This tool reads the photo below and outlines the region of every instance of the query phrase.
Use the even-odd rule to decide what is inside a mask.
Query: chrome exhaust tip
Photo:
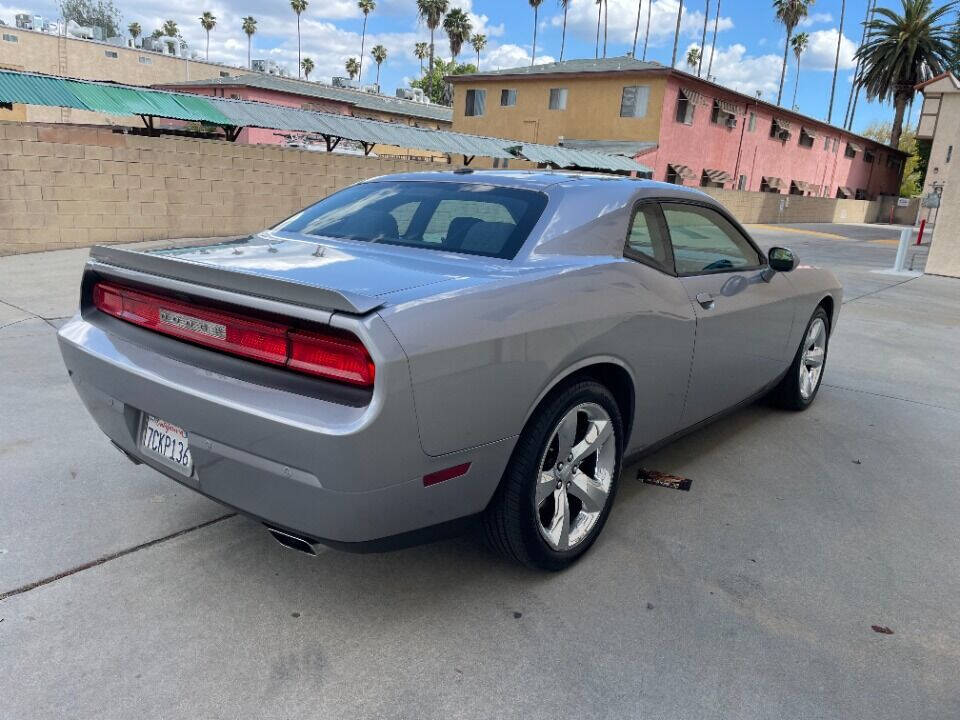
[[[313,556],[317,555],[315,545],[301,537],[268,526],[268,531],[278,543],[290,549],[295,550]]]

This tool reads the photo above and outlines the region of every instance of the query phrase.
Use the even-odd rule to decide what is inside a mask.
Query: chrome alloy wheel
[[[817,388],[823,368],[826,352],[827,335],[826,326],[822,318],[816,317],[811,324],[805,339],[799,369],[799,390],[804,401],[810,400]]]
[[[538,528],[543,538],[554,551],[565,551],[574,548],[586,538],[598,520],[608,501],[616,463],[616,440],[613,424],[608,413],[597,403],[583,403],[572,408],[563,417],[552,434],[541,459],[535,499]]]

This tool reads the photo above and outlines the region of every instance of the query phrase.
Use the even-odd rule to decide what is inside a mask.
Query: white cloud
[[[804,28],[812,27],[814,25],[824,24],[833,22],[833,16],[829,13],[813,13],[800,20],[799,25]]]
[[[655,0],[641,12],[638,45],[638,55],[643,45],[647,19],[647,8],[650,13],[650,46],[657,46],[673,42],[680,0]],[[634,0],[609,0],[607,27],[608,48],[611,43],[632,45],[636,27],[638,3]],[[573,32],[585,40],[595,43],[597,30],[598,6],[593,0],[573,0],[568,13],[568,32]],[[704,25],[704,13],[700,10],[692,10],[687,3],[682,11],[680,32],[681,37],[701,39]],[[718,26],[718,33],[734,27],[732,18],[721,16]],[[711,41],[714,23],[712,15],[708,23],[707,44]],[[562,26],[563,19],[562,14],[551,19],[551,24],[557,27]],[[600,43],[603,44],[603,28],[601,19]]]
[[[754,96],[759,91],[765,100],[775,99],[779,83],[782,61],[781,57],[771,54],[756,56],[749,55],[744,45],[737,43],[724,48],[719,47],[713,60],[710,76],[720,85]],[[678,64],[685,68],[685,52],[696,45],[692,42],[679,56]],[[710,49],[708,48],[704,57],[703,70],[705,75],[710,59]]]
[[[528,48],[512,44],[503,44],[492,49],[483,56],[481,67],[490,70],[529,66],[531,62],[531,54]],[[536,64],[542,64],[555,62],[555,58],[549,55],[537,55]]]
[[[836,28],[811,32],[807,48],[801,57],[801,69],[833,70],[836,57],[838,38],[839,34]],[[854,56],[857,45],[844,35],[840,42],[839,65],[841,69],[852,69],[855,64]]]

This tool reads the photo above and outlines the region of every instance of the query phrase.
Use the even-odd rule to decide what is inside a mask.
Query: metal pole
[[[911,231],[909,228],[904,228],[901,232],[896,256],[893,271],[900,272],[904,270],[904,265],[906,256],[906,252],[910,237]]]
[[[922,239],[926,223],[926,219],[921,221],[921,223],[918,232],[916,242],[915,244],[918,246],[922,244]]]

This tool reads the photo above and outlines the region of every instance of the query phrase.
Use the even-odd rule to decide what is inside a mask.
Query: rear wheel
[[[790,368],[773,393],[773,398],[778,405],[787,409],[804,410],[813,403],[820,386],[826,361],[829,337],[829,318],[823,307],[818,307],[809,322],[800,345]]]
[[[600,532],[610,511],[619,475],[623,441],[623,424],[616,401],[605,387],[593,381],[581,381],[557,393],[540,408],[524,429],[498,490],[484,516],[485,535],[492,548],[529,566],[549,570],[560,570],[571,564],[591,546]]]

